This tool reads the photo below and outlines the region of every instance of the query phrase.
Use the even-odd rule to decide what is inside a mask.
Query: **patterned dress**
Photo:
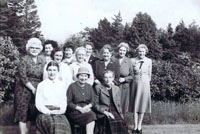
[[[38,83],[42,81],[43,67],[44,69],[45,62],[44,58],[40,56],[38,56],[37,63],[34,62],[30,55],[27,55],[23,57],[22,58],[18,68],[19,70],[19,78],[17,78],[17,84],[15,90],[15,116],[14,121],[17,122],[17,121],[24,122],[28,121],[35,120],[36,116],[36,109],[34,104],[35,100],[35,98],[31,90],[26,87],[25,85],[29,82],[36,88],[37,88]]]
[[[150,88],[150,84],[152,68],[152,60],[146,57],[142,60],[135,58],[131,59],[133,64],[133,71],[134,73],[132,87],[130,92],[130,96],[129,111],[131,112],[146,113],[151,113],[151,101]]]

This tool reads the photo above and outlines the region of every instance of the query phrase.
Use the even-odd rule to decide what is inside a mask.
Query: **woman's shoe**
[[[142,134],[142,128],[141,130],[136,130],[139,132],[136,134]]]
[[[133,128],[132,133],[133,134],[138,134],[138,129],[134,130]]]

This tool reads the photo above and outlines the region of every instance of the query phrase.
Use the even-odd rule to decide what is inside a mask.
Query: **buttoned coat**
[[[104,117],[104,116],[103,112],[105,111],[109,111],[110,101],[110,95],[108,91],[105,86],[104,86],[100,84],[96,86],[94,90],[95,96],[94,98],[95,102],[94,109],[97,113],[97,117],[100,118]],[[117,110],[117,111],[122,118],[124,118],[122,113],[121,104],[121,95],[119,87],[118,87],[114,85],[113,85],[111,89],[112,91],[112,96],[114,104]]]
[[[125,79],[125,81],[119,84],[119,85],[121,92],[121,99],[122,111],[124,115],[127,111],[128,112],[129,101],[130,91],[130,83],[133,79],[133,65],[131,61],[128,57],[124,57],[121,62],[120,64],[119,59],[117,56],[114,58],[114,62],[115,61],[119,64],[120,70],[120,77]]]
[[[104,77],[103,75],[106,70],[110,70],[114,72],[115,74],[115,79],[114,83],[117,84],[118,84],[120,70],[119,65],[116,61],[111,60],[108,64],[109,65],[105,66],[105,61],[103,60],[98,60],[94,63],[93,70],[94,74],[96,79],[97,79],[101,82],[103,82],[103,77]]]

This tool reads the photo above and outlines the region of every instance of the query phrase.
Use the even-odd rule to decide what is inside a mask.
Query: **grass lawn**
[[[200,134],[200,124],[174,124],[170,125],[144,125],[143,128],[143,134]],[[17,126],[15,125],[11,126],[0,126],[0,134],[19,134],[19,131]],[[32,127],[32,131],[31,134],[35,134],[35,127]]]

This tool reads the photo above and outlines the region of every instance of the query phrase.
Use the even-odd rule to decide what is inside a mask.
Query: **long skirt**
[[[148,79],[141,79],[136,80],[133,80],[132,85],[132,87],[130,93],[129,111],[129,112],[140,113],[151,113],[151,102],[150,87],[150,83]]]
[[[94,133],[99,134],[128,134],[128,128],[126,124],[123,119],[110,119],[105,116],[102,118],[97,120],[96,128],[96,132]]]
[[[71,130],[70,125],[66,117],[64,116],[66,115],[49,115],[41,114],[37,116],[36,121],[36,126],[37,128],[36,133],[39,134],[71,134]]]
[[[125,114],[128,112],[129,103],[130,89],[130,83],[122,83],[121,85],[120,83],[120,87],[119,85],[121,92],[121,101],[122,109],[122,113]]]

